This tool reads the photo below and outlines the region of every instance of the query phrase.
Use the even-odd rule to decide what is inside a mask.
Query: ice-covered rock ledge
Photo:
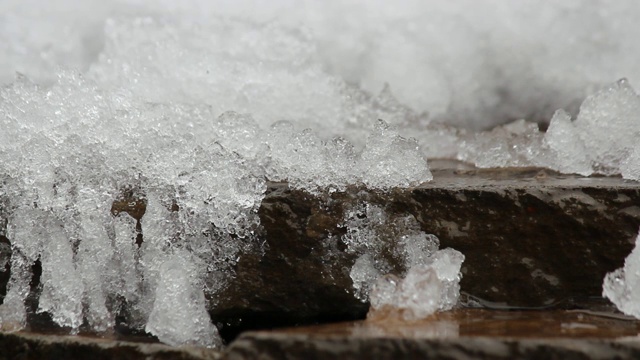
[[[362,318],[367,310],[367,292],[377,276],[384,273],[403,274],[420,251],[407,248],[406,236],[425,249],[437,247],[437,239],[424,234],[433,234],[439,238],[440,248],[450,247],[461,251],[466,259],[462,266],[461,290],[488,306],[517,306],[540,307],[556,304],[569,305],[591,296],[600,296],[603,275],[621,266],[632,248],[640,221],[640,184],[615,177],[585,177],[560,175],[537,169],[475,170],[459,164],[433,162],[433,182],[413,188],[394,190],[390,192],[370,191],[355,187],[328,195],[312,195],[305,191],[292,189],[284,183],[270,183],[259,209],[261,251],[245,252],[227,268],[222,286],[215,291],[205,290],[207,311],[225,339],[233,338],[240,330],[281,325]],[[131,198],[114,203],[114,210],[127,211],[144,223],[145,202]],[[212,272],[205,281],[220,282],[219,273]],[[30,297],[37,299],[41,289],[34,285]],[[144,244],[145,234],[137,239]]]

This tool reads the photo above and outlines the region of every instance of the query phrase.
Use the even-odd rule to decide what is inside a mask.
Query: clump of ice
[[[202,285],[198,286],[197,272],[194,261],[187,256],[177,254],[164,262],[160,267],[160,272],[152,310],[145,328],[150,333],[157,336],[159,340],[170,345],[183,345],[188,344],[213,347],[221,345],[217,329],[212,323],[207,313]]]
[[[593,171],[589,154],[584,143],[578,135],[577,126],[572,120],[570,115],[562,110],[558,110],[554,115],[544,137],[542,146],[549,149],[548,160],[549,162],[548,167],[570,173],[575,173],[583,175],[590,175]]]
[[[616,306],[619,310],[628,315],[640,318],[640,245],[640,235],[636,238],[635,247],[631,253],[625,260],[624,266],[606,275],[603,284],[603,297],[609,298]]]
[[[463,143],[457,158],[475,163],[478,167],[500,167],[541,166],[567,173],[577,173],[583,175],[597,173],[609,175],[622,174],[625,178],[638,180],[637,144],[635,139],[640,135],[637,125],[640,120],[640,98],[626,79],[622,79],[592,94],[584,100],[575,119],[563,110],[557,111],[552,118],[549,127],[545,133],[539,131],[536,124],[520,120],[494,129],[490,132],[478,133],[466,139]]]
[[[637,125],[640,120],[640,99],[626,79],[622,79],[589,97],[581,105],[579,114],[573,123],[568,123],[561,113],[557,113],[552,120],[551,124],[546,136],[550,147],[554,149],[565,162],[573,161],[577,164],[585,164],[584,155],[588,160],[593,172],[608,174],[620,174],[624,162],[636,146],[636,140],[640,132]],[[557,167],[562,171],[575,170],[563,165]],[[579,165],[582,169],[585,165]]]
[[[391,311],[399,313],[406,320],[416,320],[424,318],[438,311],[444,311],[452,309],[458,303],[460,288],[459,283],[461,276],[460,269],[465,257],[459,251],[448,248],[436,252],[422,262],[409,268],[405,277],[401,279],[394,275],[386,275],[379,278],[373,286],[370,297],[371,306],[368,317],[375,318],[381,313]]]
[[[439,241],[436,236],[423,232],[415,218],[411,215],[390,214],[382,207],[366,202],[361,202],[353,208],[345,210],[345,221],[343,225],[346,229],[346,233],[341,239],[347,247],[347,252],[359,255],[350,271],[355,296],[362,301],[370,300],[372,304],[381,302],[383,298],[388,298],[390,293],[381,294],[374,300],[371,290],[381,275],[390,273],[393,268],[392,263],[400,262],[407,273],[406,292],[407,296],[415,296],[422,291],[415,288],[415,282],[421,282],[420,278],[429,275],[423,271],[426,265],[437,273],[438,282],[427,281],[433,287],[422,289],[430,294],[429,301],[435,301],[438,309],[447,310],[457,303],[459,294],[460,266],[465,257],[457,251],[450,249],[438,250]],[[394,280],[386,275],[383,279]]]
[[[115,318],[124,301],[134,310],[128,325],[134,328],[144,328],[151,310],[158,282],[158,267],[175,248],[188,248],[203,269],[213,263],[209,255],[216,252],[218,261],[237,258],[258,246],[255,234],[259,227],[257,211],[266,189],[265,181],[251,161],[217,143],[211,123],[216,118],[203,107],[173,103],[151,104],[136,99],[125,93],[101,89],[92,81],[72,72],[61,72],[53,86],[39,86],[20,76],[14,84],[0,90],[0,113],[4,126],[0,154],[4,160],[1,170],[6,178],[2,196],[8,200],[4,210],[8,215],[7,237],[12,245],[12,278],[8,286],[7,300],[0,306],[3,329],[19,329],[26,326],[24,302],[29,292],[30,266],[39,258],[43,271],[38,311],[50,313],[55,322],[76,332],[85,321],[93,331],[107,331],[115,326]],[[144,247],[137,249],[135,223],[124,214],[114,218],[111,212],[113,202],[132,186],[139,187],[137,199],[147,199],[147,212],[143,219]],[[201,122],[200,137],[183,125],[186,118]],[[224,272],[227,278],[233,275],[226,266],[210,270]],[[230,236],[237,238],[230,246],[221,246]],[[211,296],[217,291],[214,285],[206,295]],[[210,344],[199,337],[198,343]],[[154,201],[159,192],[162,201]]]
[[[477,133],[467,139],[463,139],[461,145],[457,158],[461,160],[474,163],[477,167],[512,167],[529,166],[537,161],[540,156],[540,147],[542,140],[544,134],[539,131],[537,124],[522,120],[518,120],[503,126],[497,127],[490,131]]]

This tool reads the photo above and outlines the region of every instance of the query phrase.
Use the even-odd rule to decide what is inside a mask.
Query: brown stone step
[[[640,356],[640,339],[637,335],[640,328],[640,322],[611,314],[586,311],[504,311],[473,309],[460,309],[434,315],[430,318],[415,322],[405,322],[392,318],[276,330],[249,332],[242,335],[225,351],[225,359],[233,360],[254,359],[466,359],[636,359]]]

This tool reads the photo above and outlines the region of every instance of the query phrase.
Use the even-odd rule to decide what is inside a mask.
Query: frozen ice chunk
[[[136,259],[137,249],[136,242],[138,233],[136,229],[136,221],[132,217],[125,213],[121,213],[113,219],[115,231],[115,250],[112,261],[117,269],[118,279],[118,284],[116,288],[116,292],[128,301],[133,303],[139,296],[140,279],[136,267]]]
[[[78,266],[84,285],[84,300],[87,305],[85,314],[90,326],[97,331],[105,331],[113,327],[115,323],[115,317],[106,306],[108,284],[106,275],[110,266],[110,261],[114,251],[111,240],[107,232],[107,226],[112,226],[112,218],[110,211],[113,199],[108,193],[103,193],[90,188],[85,188],[80,191],[77,202],[77,209],[79,214],[80,242],[77,253]]]
[[[382,207],[363,201],[352,208],[345,210],[343,225],[346,229],[346,233],[342,236],[342,241],[347,247],[347,252],[359,255],[350,272],[356,297],[363,301],[367,301],[372,286],[380,274],[390,273],[392,267],[389,262],[390,257],[405,265],[405,269],[409,269],[419,265],[434,263],[438,265],[442,257],[451,262],[455,261],[447,251],[436,253],[440,243],[436,236],[424,233],[416,220],[412,215],[390,214]],[[434,253],[439,254],[437,258]]]
[[[409,269],[399,288],[398,302],[392,305],[392,306],[402,310],[402,315],[405,320],[415,320],[423,318],[436,312],[438,309],[443,290],[443,282],[438,278],[438,274],[434,268],[426,265],[419,265]]]
[[[462,277],[460,270],[465,258],[463,254],[456,250],[450,248],[446,248],[435,252],[427,263],[435,270],[438,278],[442,285],[438,307],[439,310],[450,310],[458,303],[460,292],[460,287],[459,283]]]
[[[628,315],[640,318],[640,235],[636,238],[635,247],[625,260],[624,266],[606,275],[603,284],[603,296],[608,298],[619,310]]]
[[[379,257],[385,246],[398,245],[393,254],[402,259],[407,268],[419,263],[424,263],[439,246],[439,241],[436,236],[424,233],[421,229],[419,224],[412,215],[404,215],[388,214],[384,208],[367,202],[363,202],[345,211],[343,225],[347,232],[343,235],[342,240],[347,247],[348,252],[357,254],[368,252]]]
[[[549,161],[550,167],[556,170],[567,173],[575,173],[587,176],[593,172],[591,161],[585,145],[575,124],[573,123],[569,114],[562,110],[558,110],[554,115],[544,137],[544,145],[549,148],[551,152]]]
[[[371,293],[371,306],[368,318],[382,317],[390,311],[398,313],[406,320],[416,320],[424,318],[438,311],[444,311],[452,309],[458,302],[460,289],[459,284],[461,277],[460,271],[464,256],[458,251],[448,248],[436,252],[423,264],[419,264],[410,268],[404,278],[400,280],[396,277],[388,275],[380,277],[373,286]]]
[[[190,259],[179,255],[175,255],[166,260],[160,268],[160,276],[156,291],[155,301],[145,329],[150,333],[158,337],[161,341],[170,345],[193,345],[213,347],[221,346],[221,341],[216,328],[212,323],[205,306],[205,300],[203,292],[198,283],[196,272]]]
[[[470,162],[481,168],[530,166],[534,165],[539,161],[540,151],[543,135],[539,130],[537,124],[520,119],[505,125],[494,128],[490,131],[477,133],[467,139],[463,139],[457,159]]]
[[[595,170],[606,174],[619,173],[620,164],[629,154],[631,150],[635,145],[640,134],[640,130],[637,125],[640,118],[640,98],[626,79],[622,79],[617,82],[587,98],[580,107],[580,111],[574,125],[579,128],[580,134],[587,148],[587,153],[591,156]]]
[[[84,286],[81,275],[74,262],[74,256],[69,237],[63,227],[62,223],[51,218],[48,218],[43,231],[44,248],[41,257],[42,270],[41,281],[43,287],[38,303],[38,312],[48,312],[56,323],[63,327],[68,327],[77,332],[83,321],[83,305]],[[101,328],[102,332],[107,328]]]
[[[31,269],[31,261],[26,257],[15,247],[11,257],[11,275],[7,287],[7,292],[2,304],[0,306],[0,329],[3,331],[18,331],[24,329],[27,325],[27,314],[24,302],[28,295],[30,290],[30,283],[32,274]]]
[[[415,139],[406,139],[399,136],[396,129],[380,119],[375,127],[374,131],[368,138],[360,162],[362,182],[370,187],[386,189],[397,186],[402,187],[416,186],[433,179],[432,175],[428,168],[427,163],[421,152]]]
[[[637,139],[640,134],[636,124],[640,118],[640,98],[625,78],[600,90],[585,99],[575,120],[565,111],[560,110],[555,113],[545,134],[539,131],[536,124],[521,120],[464,138],[457,159],[471,162],[480,167],[543,166],[562,172],[589,175],[595,172],[608,175],[624,173],[625,177],[634,178],[634,170],[637,163],[633,158]]]
[[[370,300],[371,308],[380,309],[384,307],[392,307],[393,305],[398,303],[399,289],[402,279],[392,274],[388,274],[378,277],[371,290]]]
[[[635,145],[631,151],[628,157],[622,161],[620,170],[623,178],[631,180],[640,181],[640,145]]]
[[[370,188],[383,189],[414,186],[432,180],[432,175],[415,139],[406,139],[399,136],[396,129],[380,119],[367,139],[365,148],[358,152],[352,143],[341,137],[335,137],[330,140],[323,140],[312,130],[306,129],[298,133],[294,131],[294,125],[286,121],[273,124],[267,138],[267,143],[271,151],[266,171],[268,178],[275,181],[287,180],[292,187],[305,189],[311,192],[344,190],[347,185],[363,184]]]
[[[375,268],[374,261],[370,254],[364,254],[357,259],[351,269],[350,274],[355,292],[354,293],[355,297],[364,302],[368,299],[370,287],[380,275],[379,271]]]
[[[439,239],[434,235],[425,233],[421,231],[409,231],[406,235],[401,236],[400,243],[403,249],[403,256],[405,259],[406,268],[410,268],[416,265],[427,263],[430,259],[431,255],[437,251],[439,247]]]

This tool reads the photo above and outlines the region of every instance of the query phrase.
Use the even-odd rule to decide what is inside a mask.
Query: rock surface
[[[639,327],[638,321],[629,319],[606,317],[599,313],[556,311],[529,311],[519,312],[471,310],[467,309],[442,313],[434,317],[417,322],[406,323],[392,318],[376,321],[364,321],[268,331],[250,332],[242,335],[225,351],[225,358],[230,360],[251,359],[310,359],[533,359],[634,359],[640,356],[640,340],[637,336]]]
[[[522,339],[518,340],[489,338],[427,339],[382,338],[378,339],[310,339],[303,335],[282,335],[248,334],[242,336],[233,346],[227,358],[231,360],[250,359],[280,359],[285,356],[289,359],[392,359],[406,358],[419,359],[629,359],[640,358],[640,343],[635,339],[624,339],[607,341],[597,340],[551,339]]]
[[[558,305],[569,307],[591,296],[600,296],[603,276],[620,266],[632,248],[640,223],[640,184],[612,177],[583,177],[560,175],[537,169],[512,169],[480,170],[450,167],[448,162],[434,172],[434,181],[416,188],[385,193],[354,189],[322,198],[289,188],[284,184],[271,184],[260,210],[261,222],[265,230],[266,251],[263,257],[242,257],[236,269],[236,276],[211,313],[214,319],[229,325],[245,327],[233,322],[242,317],[260,328],[261,319],[276,318],[286,324],[361,318],[368,307],[351,295],[352,287],[349,270],[357,258],[346,251],[340,237],[346,230],[341,226],[344,210],[360,200],[385,208],[387,213],[414,216],[425,232],[434,234],[441,240],[441,248],[453,247],[467,256],[462,269],[461,291],[486,306],[544,307]],[[402,271],[402,263],[392,258],[388,261]]]
[[[145,343],[98,338],[90,338],[78,336],[67,336],[26,333],[0,333],[0,359],[88,359],[93,360],[106,359],[131,360],[135,359],[156,360],[212,360],[221,358],[221,353],[213,350],[203,348],[173,347],[156,343]]]
[[[134,336],[115,338],[49,335],[28,333],[0,334],[0,358],[37,359],[187,359],[191,360],[218,359],[238,360],[245,359],[402,359],[411,358],[448,359],[634,359],[640,357],[640,321],[611,311],[610,305],[593,303],[590,310],[571,310],[511,311],[472,309],[460,309],[438,313],[426,319],[415,321],[405,321],[397,317],[389,316],[371,320],[272,330],[247,332],[219,352],[202,348],[165,346]]]

